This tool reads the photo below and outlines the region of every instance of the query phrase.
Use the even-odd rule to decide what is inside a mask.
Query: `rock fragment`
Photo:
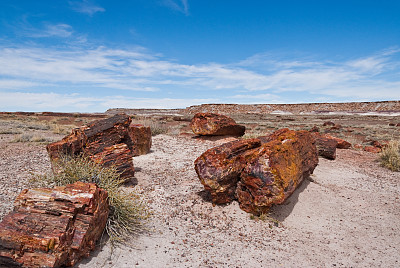
[[[109,207],[107,197],[107,192],[99,188],[93,183],[76,182],[76,183],[60,187],[50,188],[24,189],[15,201],[14,211],[5,216],[0,225],[0,266],[5,267],[15,266],[32,267],[49,267],[72,266],[83,257],[88,255],[93,250],[105,227],[109,212]]]
[[[194,116],[190,124],[190,126],[194,134],[199,135],[213,135],[217,136],[224,135],[240,136],[244,135],[245,131],[245,127],[241,125],[236,124],[236,122],[231,118],[224,115],[217,114],[211,113],[198,113],[194,115]]]

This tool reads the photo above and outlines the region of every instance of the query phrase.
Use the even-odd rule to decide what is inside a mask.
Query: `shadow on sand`
[[[278,220],[279,222],[283,221],[290,215],[298,201],[299,196],[307,187],[310,183],[310,179],[306,178],[300,185],[284,203],[280,205],[276,205],[272,206],[271,210],[269,215],[274,219]],[[204,190],[197,192],[197,195],[201,197],[204,202],[212,203],[211,195],[208,191]]]

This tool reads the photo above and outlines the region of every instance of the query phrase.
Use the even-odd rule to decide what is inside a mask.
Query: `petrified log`
[[[315,139],[318,152],[318,155],[327,159],[332,160],[336,159],[336,150],[338,142],[334,139],[326,137],[327,136],[320,135],[317,133],[312,133],[315,135],[313,135]]]
[[[120,178],[125,180],[134,177],[134,167],[132,161],[133,156],[131,151],[126,144],[122,143],[121,144],[113,145],[109,147],[104,148],[102,152],[96,154],[89,157],[95,162],[105,167],[109,167],[113,165],[115,166],[117,170],[120,174]]]
[[[205,189],[211,193],[213,203],[222,204],[230,202],[235,198],[235,191],[240,174],[246,163],[246,157],[243,155],[249,150],[260,146],[261,144],[260,140],[256,139],[248,139],[246,140],[241,140],[229,142],[217,147],[208,150],[195,160],[195,169],[202,184],[204,185]]]
[[[91,158],[105,167],[115,165],[118,171],[121,172],[121,178],[126,179],[134,176],[134,171],[132,159],[133,155],[132,151],[136,148],[135,140],[132,140],[130,127],[131,119],[128,115],[122,114],[117,114],[109,118],[95,121],[87,125],[73,130],[71,134],[65,137],[60,141],[47,145],[47,150],[52,161],[57,160],[62,155],[76,155],[83,154]]]
[[[315,142],[311,134],[307,131],[292,131],[287,129],[283,129],[274,133],[269,137],[269,141],[265,140],[261,147],[252,150],[247,153],[247,162],[244,169],[240,175],[240,180],[237,186],[236,193],[240,206],[243,210],[257,215],[265,212],[274,204],[281,204],[289,197],[300,183],[313,172],[318,163],[318,157]]]
[[[211,193],[213,203],[222,204],[230,202],[237,198],[242,209],[253,214],[259,214],[265,212],[274,204],[281,204],[295,189],[303,180],[313,172],[318,163],[318,156],[314,137],[307,131],[293,131],[286,129],[281,129],[268,136],[245,140],[233,141],[211,149],[202,154],[195,162],[195,169],[199,178],[205,189]]]
[[[126,144],[131,148],[133,155],[133,156],[137,156],[146,154],[150,152],[150,150],[152,142],[152,135],[150,127],[147,127],[140,124],[131,124],[128,129],[129,140]]]
[[[56,159],[61,155],[69,154],[68,155],[79,154],[83,152],[90,155],[101,152],[106,147],[121,143],[129,139],[128,132],[127,130],[131,121],[130,116],[123,114],[117,114],[109,118],[95,121],[85,126],[79,128],[73,129],[71,134],[65,137],[60,141],[53,143],[47,145],[47,150],[52,161]]]
[[[99,188],[93,183],[76,182],[76,183],[52,189],[48,188],[24,189],[15,201],[14,211],[5,216],[0,225],[0,265],[7,267],[13,266],[34,267],[49,267],[72,266],[81,258],[89,255],[90,251],[94,249],[97,240],[101,237],[107,221],[109,210],[107,192]]]
[[[341,149],[348,149],[352,147],[350,146],[352,146],[350,142],[344,140],[327,134],[324,134],[326,135],[322,135],[327,138],[336,140],[337,141],[337,145],[336,148]]]
[[[214,136],[225,135],[240,136],[244,135],[245,131],[245,126],[239,125],[231,118],[224,115],[209,113],[197,113],[193,118],[190,124],[190,126],[194,134],[199,135],[216,135]]]

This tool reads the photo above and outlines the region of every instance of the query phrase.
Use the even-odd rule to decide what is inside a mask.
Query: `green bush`
[[[400,142],[398,141],[390,141],[389,143],[382,151],[379,159],[381,163],[381,165],[393,171],[400,171]]]
[[[101,188],[108,192],[108,199],[110,207],[110,212],[105,230],[113,244],[116,242],[126,242],[132,234],[136,234],[143,230],[143,225],[150,216],[150,211],[146,203],[137,191],[128,191],[120,186],[125,182],[120,177],[115,167],[105,168],[93,162],[90,158],[83,156],[69,157],[71,156],[62,156],[59,160],[52,163],[53,169],[53,174],[38,175],[34,175],[33,181],[36,185],[49,187],[50,186],[60,186],[73,183],[77,181],[96,183]]]

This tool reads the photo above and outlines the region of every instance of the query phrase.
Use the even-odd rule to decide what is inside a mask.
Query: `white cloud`
[[[189,14],[189,5],[187,0],[165,0],[161,3],[164,5],[172,9],[182,13],[186,15],[187,17]]]
[[[87,0],[84,0],[80,1],[69,1],[69,3],[72,9],[80,13],[88,14],[90,16],[94,16],[92,15],[98,12],[104,12],[105,10],[104,8],[97,5],[92,2],[93,1]]]
[[[220,100],[211,98],[197,99],[169,98],[137,98],[121,96],[86,97],[79,94],[38,93],[14,92],[0,92],[0,109],[6,111],[50,111],[73,112],[79,111],[82,112],[102,112],[110,108],[116,107],[125,108],[184,108],[191,105],[198,105],[204,103],[217,102]]]
[[[79,48],[64,50],[23,47],[16,48],[2,47],[0,51],[0,66],[8,66],[0,69],[0,88],[27,93],[34,90],[46,93],[50,85],[52,92],[64,96],[66,87],[76,91],[87,90],[99,92],[99,103],[113,107],[119,104],[132,104],[153,107],[170,107],[174,105],[187,106],[186,98],[181,97],[182,94],[189,97],[193,103],[197,100],[213,100],[221,102],[230,102],[234,101],[243,103],[268,102],[306,102],[318,98],[330,100],[374,100],[399,99],[400,85],[399,69],[400,65],[395,56],[400,51],[388,53],[387,51],[366,57],[339,62],[310,59],[285,59],[269,58],[267,54],[234,64],[225,65],[216,63],[202,64],[182,64],[148,52],[142,48],[129,49],[113,49],[101,47],[95,49]],[[140,92],[141,99],[132,99],[132,93],[125,93],[120,90]],[[94,103],[96,99],[81,99],[79,105]],[[64,99],[76,105],[72,97],[65,95]],[[127,95],[126,100],[122,97],[116,98],[111,95]],[[109,98],[104,100],[104,94],[109,94]],[[49,98],[54,95],[44,95]],[[167,92],[173,92],[169,96]]]
[[[27,18],[23,18],[21,23],[19,25],[18,30],[18,34],[21,34],[27,37],[36,38],[41,38],[54,37],[65,38],[69,37],[73,35],[73,29],[70,25],[62,23],[53,24],[49,23],[43,23],[41,26],[37,27],[32,26],[27,20]]]

